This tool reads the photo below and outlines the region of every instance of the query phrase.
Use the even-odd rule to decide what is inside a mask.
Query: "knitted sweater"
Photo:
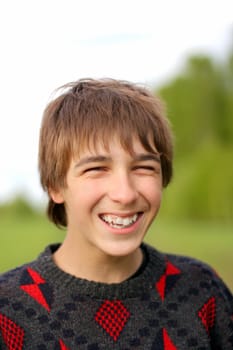
[[[56,250],[57,246],[50,246],[34,261],[0,276],[0,349],[5,350],[43,350],[47,349],[56,350],[96,350],[111,349],[128,350],[133,349],[142,350],[207,350],[211,349],[220,350],[233,350],[233,299],[231,294],[224,284],[209,267],[198,261],[184,257],[161,253],[144,243],[142,247],[147,257],[147,262],[140,272],[131,278],[119,284],[107,284],[92,282],[74,277],[60,270],[53,261],[52,252]]]

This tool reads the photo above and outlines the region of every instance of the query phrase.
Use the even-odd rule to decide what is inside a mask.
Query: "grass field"
[[[190,256],[200,259],[211,265],[223,279],[233,292],[233,274],[232,270],[233,264],[233,225],[220,223],[194,222],[170,222],[163,219],[158,219],[151,228],[145,240],[157,248],[167,252],[173,252]],[[52,242],[61,242],[64,236],[64,232],[57,229],[43,217],[35,216],[27,219],[4,217],[0,218],[0,272],[3,272],[16,266],[33,259],[43,250],[46,245]]]

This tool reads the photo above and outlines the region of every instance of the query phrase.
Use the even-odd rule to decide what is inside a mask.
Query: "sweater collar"
[[[118,299],[139,297],[144,298],[149,294],[151,289],[155,288],[155,284],[164,272],[165,270],[165,259],[164,255],[145,243],[144,242],[141,246],[148,259],[146,266],[143,268],[141,272],[134,277],[126,280],[120,283],[115,283],[109,284],[96,282],[78,278],[63,271],[54,263],[53,254],[58,248],[60,244],[49,245],[36,261],[36,267],[38,271],[54,288],[62,292],[63,289],[70,290],[78,296],[86,297],[84,296],[100,299]]]

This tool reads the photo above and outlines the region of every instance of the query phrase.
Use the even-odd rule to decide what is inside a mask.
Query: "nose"
[[[124,205],[127,205],[132,203],[135,202],[138,197],[138,192],[136,184],[130,176],[129,174],[119,172],[118,174],[112,177],[111,183],[109,187],[108,195],[112,201],[117,202]]]

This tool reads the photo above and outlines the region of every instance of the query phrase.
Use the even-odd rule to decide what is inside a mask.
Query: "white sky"
[[[0,92],[1,96],[0,109],[0,203],[19,192],[37,200],[43,198],[38,179],[37,166],[37,153],[38,135],[42,112],[54,89],[63,84],[83,77],[113,77],[148,84],[152,86],[160,84],[173,75],[182,65],[186,57],[192,53],[205,53],[223,58],[230,46],[230,37],[233,32],[233,0],[146,0],[142,1],[134,0],[42,0],[38,1],[28,0],[8,0],[0,2]]]

